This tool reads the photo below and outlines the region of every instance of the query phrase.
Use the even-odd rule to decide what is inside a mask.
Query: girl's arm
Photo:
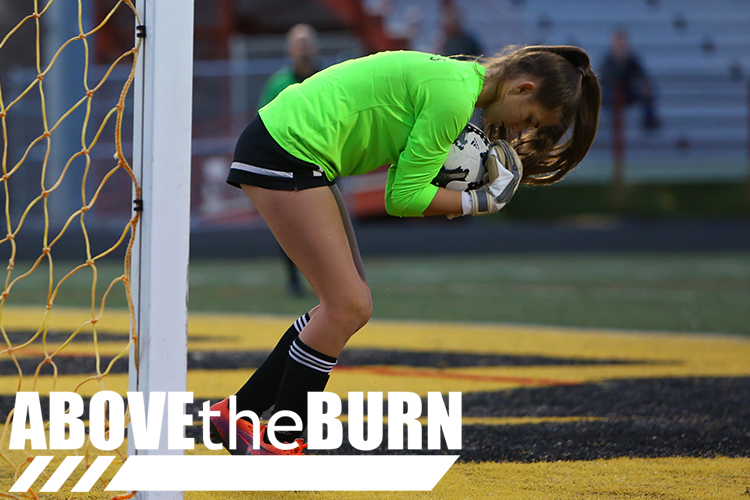
[[[438,191],[432,201],[422,215],[428,216],[437,215],[450,215],[461,216],[463,211],[462,208],[461,192],[438,187]]]

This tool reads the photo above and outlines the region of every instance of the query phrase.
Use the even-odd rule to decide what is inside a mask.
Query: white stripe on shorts
[[[260,175],[275,177],[279,177],[293,179],[293,172],[288,172],[273,170],[237,162],[233,162],[231,165],[232,169],[242,170],[248,172]],[[313,177],[319,177],[323,176],[323,172],[317,166],[318,170],[312,170]]]
[[[241,170],[256,174],[273,177],[280,177],[292,179],[294,174],[291,172],[286,172],[267,169],[246,164],[237,162],[233,162],[230,167],[233,169]]]

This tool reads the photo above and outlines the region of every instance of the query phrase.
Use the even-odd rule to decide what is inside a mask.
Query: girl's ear
[[[537,86],[534,82],[529,80],[530,81],[525,81],[516,85],[514,92],[517,94],[522,94],[528,92],[532,93],[536,91]]]

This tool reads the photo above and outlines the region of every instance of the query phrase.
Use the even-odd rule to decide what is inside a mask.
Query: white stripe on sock
[[[289,354],[292,359],[301,364],[317,371],[324,373],[329,373],[336,364],[336,361],[330,362],[319,358],[305,351],[298,346],[295,340],[290,347]]]
[[[293,343],[290,349],[290,353],[294,353],[298,357],[304,360],[309,363],[317,366],[320,368],[330,370],[337,362],[328,362],[309,354],[301,349],[295,344]]]
[[[334,366],[336,363],[336,361],[328,361],[306,351],[300,347],[296,339],[292,344],[291,348],[295,350],[300,356],[320,364],[324,366]]]
[[[307,313],[296,320],[294,324],[296,330],[299,334],[303,330],[306,325],[308,321],[307,318]]]
[[[313,365],[306,361],[300,358],[295,354],[291,350],[288,355],[296,362],[302,365],[319,372],[324,373],[330,373],[330,369],[324,369],[317,366]]]

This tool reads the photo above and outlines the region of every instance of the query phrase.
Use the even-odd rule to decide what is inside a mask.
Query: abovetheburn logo
[[[127,392],[127,400],[131,421],[128,433],[136,452],[120,468],[106,489],[110,491],[204,491],[299,490],[431,490],[455,461],[459,455],[337,455],[280,456],[267,460],[264,456],[182,455],[181,450],[194,450],[195,440],[185,436],[185,427],[193,425],[193,415],[185,413],[185,405],[194,401],[192,392],[150,392],[147,405],[142,392]],[[86,429],[83,419],[85,404],[82,396],[73,392],[52,392],[49,396],[49,443],[45,432],[40,395],[35,392],[18,392],[16,398],[9,449],[24,449],[28,443],[33,450],[77,450],[85,445]],[[348,397],[348,443],[358,451],[373,451],[384,442],[384,396],[382,392],[367,392],[367,402],[362,392],[349,392]],[[387,450],[404,450],[404,430],[406,430],[406,450],[423,450],[423,400],[413,392],[389,392],[387,399]],[[113,391],[100,391],[89,400],[89,438],[92,446],[101,451],[111,451],[121,447],[125,438],[125,400]],[[336,450],[344,444],[341,399],[332,392],[308,393],[308,450]],[[443,439],[448,450],[461,450],[461,392],[450,392],[445,402],[442,393],[430,391],[426,400],[427,450],[439,450]],[[55,456],[36,456],[10,490],[15,493],[28,490]],[[114,456],[99,456],[70,491],[87,493],[113,461]],[[56,492],[75,471],[83,457],[66,457],[40,491]],[[303,429],[301,419],[291,412],[280,412],[268,421],[268,434],[272,444],[276,444],[275,431]],[[210,418],[219,414],[210,410],[210,402],[205,401],[197,415],[202,423],[203,442],[209,449],[218,450],[223,445],[210,440]],[[230,436],[234,436],[237,418],[248,418],[259,428],[259,416],[249,411],[237,412],[233,397],[229,397]],[[295,426],[279,426],[276,421],[282,416],[291,417]],[[251,445],[258,448],[260,436],[258,431]]]

